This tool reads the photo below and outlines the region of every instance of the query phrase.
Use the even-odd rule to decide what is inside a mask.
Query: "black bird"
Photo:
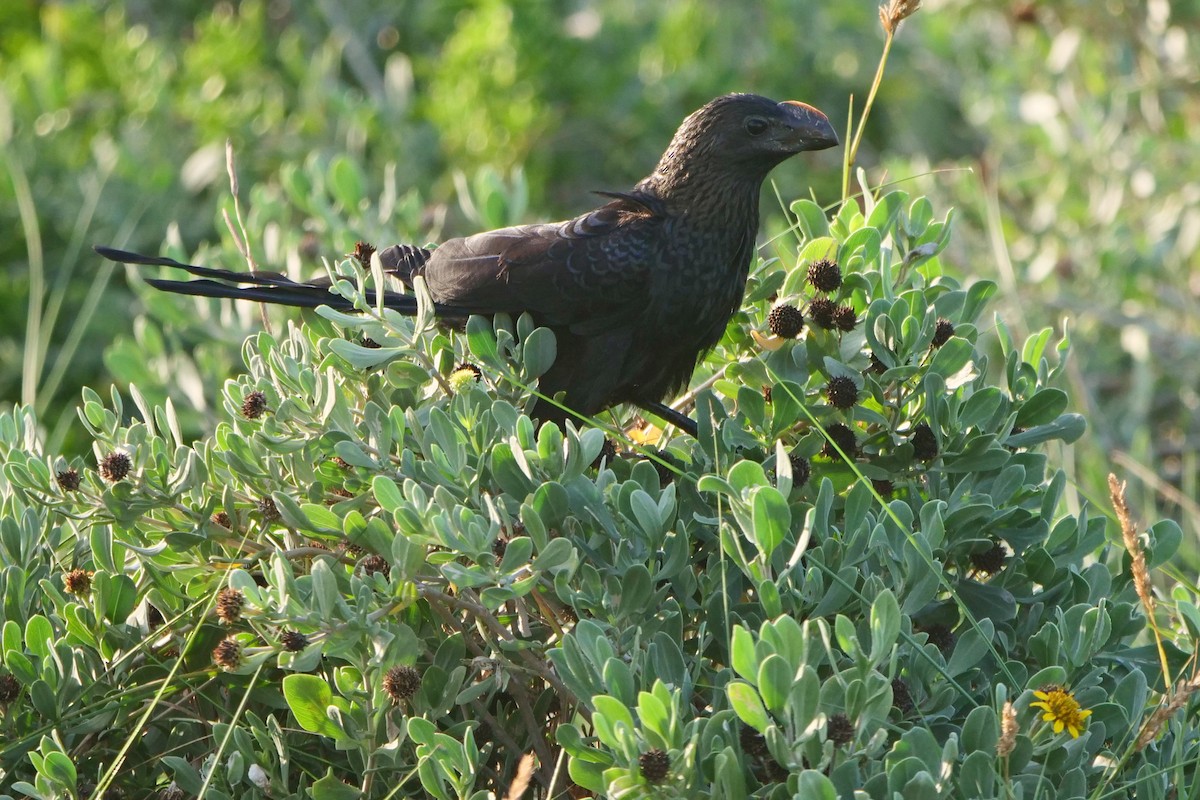
[[[799,101],[778,102],[753,94],[731,94],[714,99],[685,119],[653,172],[627,192],[598,192],[610,202],[567,222],[515,226],[446,241],[434,250],[399,244],[378,252],[385,269],[406,283],[423,275],[440,318],[526,312],[556,334],[557,358],[540,380],[539,393],[552,397],[563,391],[561,403],[579,414],[592,415],[618,403],[633,402],[695,434],[694,422],[660,402],[687,383],[700,357],[720,340],[731,317],[740,307],[757,237],[760,188],[771,169],[796,153],[833,147],[839,141],[825,114]],[[327,282],[298,283],[274,273],[217,270],[97,246],[102,256],[123,263],[178,267],[204,279],[192,281],[149,280],[157,288],[177,293],[242,299],[304,307],[351,308],[350,302],[329,292]],[[563,422],[568,414],[540,398],[531,413],[542,422]],[[384,303],[405,313],[415,312],[414,296],[387,291]]]

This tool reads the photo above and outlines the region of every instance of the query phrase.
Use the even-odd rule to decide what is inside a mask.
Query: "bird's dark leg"
[[[697,423],[686,415],[661,402],[651,401],[642,401],[637,404],[642,409],[670,423],[694,438],[697,436]]]

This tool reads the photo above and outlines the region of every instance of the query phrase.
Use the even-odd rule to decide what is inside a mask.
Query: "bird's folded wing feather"
[[[654,246],[663,219],[656,209],[632,196],[618,196],[613,202],[568,222],[512,227],[448,241],[435,250],[422,271],[436,300],[465,310],[531,312],[540,324],[564,325],[580,335],[610,325],[622,314],[635,318],[644,300],[648,276],[658,256]]]

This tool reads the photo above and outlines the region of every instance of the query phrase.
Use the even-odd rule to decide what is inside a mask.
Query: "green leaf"
[[[795,671],[784,658],[777,654],[770,654],[762,661],[758,675],[758,690],[767,709],[776,714],[780,714],[785,708],[791,692]]]
[[[797,788],[794,796],[806,800],[837,800],[837,793],[836,788],[830,779],[820,772],[815,770],[805,770],[798,775]]]
[[[586,761],[572,754],[568,763],[568,773],[574,783],[586,790],[594,793],[598,796],[604,794],[607,788],[603,773],[609,764],[599,764]]]
[[[798,218],[798,225],[806,240],[812,240],[829,235],[829,226],[823,209],[815,202],[805,199],[795,200],[789,208]]]
[[[748,680],[757,680],[759,665],[754,641],[750,632],[739,624],[733,628],[731,647],[731,661],[735,671],[739,675]]]
[[[43,616],[39,614],[30,617],[26,624],[25,631],[25,644],[30,653],[39,656],[42,660],[50,658],[53,642],[53,628],[49,620]]]
[[[728,472],[728,482],[739,494],[752,487],[765,487],[770,485],[762,465],[754,461],[743,460],[736,463]]]
[[[729,683],[726,688],[726,693],[730,701],[731,706],[739,718],[745,723],[760,732],[766,729],[770,723],[770,718],[757,691],[747,682],[736,680]]]
[[[124,623],[135,607],[139,600],[136,586],[131,578],[123,573],[115,575],[98,575],[94,589],[103,602],[103,612],[107,620],[113,624]]]
[[[772,487],[766,486],[758,489],[753,495],[752,508],[753,537],[761,552],[764,559],[769,559],[775,550],[783,541],[790,529],[791,521],[790,510],[786,500],[779,491]]]
[[[871,640],[870,659],[873,665],[879,665],[887,659],[899,636],[901,624],[899,604],[891,589],[886,589],[876,597],[871,606],[870,620]]]
[[[473,355],[486,363],[496,363],[499,359],[497,344],[492,322],[489,318],[473,315],[468,320],[466,328],[468,348]]]
[[[845,239],[838,253],[838,261],[844,263],[861,250],[861,256],[867,264],[871,264],[878,258],[881,244],[881,239],[879,231],[872,227],[864,227],[856,231]]]
[[[948,380],[964,369],[970,362],[974,353],[974,347],[966,340],[955,335],[938,348],[928,370]]]
[[[523,362],[529,375],[533,377],[539,377],[548,371],[555,361],[557,352],[556,341],[553,331],[547,328],[537,328],[530,333],[523,342]]]
[[[979,751],[993,752],[999,736],[999,723],[995,710],[989,705],[975,707],[968,715],[962,730],[961,741],[964,751],[968,753]]]
[[[592,717],[597,737],[607,746],[614,749],[621,749],[625,739],[633,736],[635,728],[632,715],[624,703],[614,697],[606,695],[595,695],[592,700],[595,710]]]
[[[332,703],[332,690],[326,682],[318,676],[305,674],[292,674],[284,677],[282,683],[284,696],[290,709],[301,727],[310,732],[334,738],[342,738],[344,734],[340,727],[328,716],[327,709]]]
[[[355,369],[362,370],[374,368],[394,358],[404,355],[408,352],[405,348],[391,347],[368,348],[346,339],[330,339],[328,345],[329,349],[337,355],[344,359]],[[336,296],[330,295],[331,301]]]
[[[403,495],[395,481],[384,475],[376,475],[372,481],[372,491],[381,508],[389,513],[395,513],[404,503]]]
[[[198,770],[185,759],[177,756],[160,756],[161,760],[171,772],[173,780],[187,795],[199,796],[203,786],[203,781]]]
[[[638,694],[637,703],[638,717],[644,731],[655,733],[661,741],[654,743],[664,749],[670,749],[671,743],[671,716],[670,709],[661,698],[650,692],[643,691]]]
[[[326,774],[315,782],[307,791],[312,800],[356,800],[362,796],[358,788],[345,783],[334,776],[332,768],[328,768]]]
[[[993,623],[988,619],[980,619],[978,628],[970,628],[957,640],[946,668],[947,674],[953,677],[960,675],[980,664],[984,657],[991,649],[991,640],[995,633]]]
[[[866,225],[884,233],[894,222],[899,212],[908,201],[908,193],[900,190],[894,190],[875,201],[867,220]]]
[[[663,525],[659,516],[658,507],[653,498],[644,490],[636,489],[629,497],[631,507],[639,527],[649,540],[653,542],[658,542],[663,532]]]
[[[1081,415],[1072,413],[1062,415],[1050,423],[1034,427],[1017,434],[1008,437],[1004,443],[1011,447],[1028,448],[1049,441],[1060,440],[1068,444],[1075,442],[1086,432],[1087,424],[1085,418]]]
[[[965,400],[959,412],[959,423],[963,428],[978,427],[993,419],[1006,399],[998,387],[989,386],[977,391]]]
[[[618,658],[614,657],[606,660],[602,670],[602,676],[606,688],[614,698],[627,706],[634,705],[636,690],[633,674],[628,665]]]
[[[1063,390],[1052,387],[1048,387],[1039,390],[1028,400],[1019,407],[1017,413],[1016,425],[1024,428],[1028,428],[1049,423],[1055,420],[1064,412],[1068,405],[1068,397]]]
[[[1169,562],[1176,553],[1182,542],[1183,533],[1177,521],[1166,519],[1151,525],[1148,531],[1150,540],[1147,556],[1147,568],[1151,570]]]
[[[77,779],[77,774],[75,766],[66,754],[56,751],[46,753],[39,772],[55,782],[65,787],[75,788]]]
[[[541,551],[533,561],[534,570],[553,571],[568,565],[575,557],[575,547],[565,536],[551,540]]]

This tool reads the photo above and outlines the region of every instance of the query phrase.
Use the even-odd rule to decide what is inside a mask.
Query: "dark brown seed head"
[[[642,775],[650,784],[658,784],[663,782],[669,774],[670,766],[669,754],[660,749],[653,749],[639,755],[639,767]]]
[[[826,395],[830,404],[836,408],[845,410],[852,407],[856,404],[858,397],[858,389],[854,380],[845,376],[835,376],[828,381],[826,388]]]
[[[85,570],[76,568],[65,573],[63,579],[65,591],[70,594],[78,596],[86,595],[90,592],[92,580],[92,573]]]
[[[838,712],[830,716],[827,722],[827,738],[836,746],[844,746],[852,741],[856,728],[846,714]]]
[[[0,705],[7,705],[16,699],[20,694],[22,687],[19,681],[13,676],[8,673],[0,677]]]
[[[838,263],[828,259],[821,259],[810,263],[807,272],[807,281],[817,290],[826,293],[836,291],[842,284],[842,273]]]
[[[279,521],[282,517],[274,500],[268,496],[260,499],[257,504],[258,510],[261,515],[264,522],[270,523]]]
[[[372,255],[376,252],[376,248],[372,244],[362,241],[357,241],[351,256],[364,266],[369,266]]]
[[[592,462],[591,467],[598,470],[602,462],[608,465],[612,465],[617,455],[616,443],[611,439],[606,437],[600,452]]]
[[[771,332],[777,336],[787,339],[794,338],[803,330],[804,318],[800,309],[793,305],[787,304],[782,304],[774,307],[768,315],[768,325]]]
[[[395,703],[413,697],[421,686],[421,676],[418,670],[411,666],[403,665],[392,667],[386,674],[383,681],[383,688]]]
[[[885,499],[891,496],[895,491],[895,485],[891,480],[885,479],[873,479],[872,484],[876,492]]]
[[[245,395],[241,409],[241,412],[244,417],[251,420],[257,419],[267,410],[267,400],[264,393],[258,390],[249,392]]]
[[[853,331],[857,323],[857,316],[853,306],[847,305],[843,305],[836,308],[833,317],[833,323],[835,327],[844,332],[848,332]]]
[[[811,465],[809,459],[801,455],[793,453],[789,456],[793,477],[793,485],[800,486],[808,482],[811,475]]]
[[[828,330],[835,327],[835,315],[839,307],[834,301],[827,298],[817,298],[810,303],[808,311],[811,322],[817,327]]]
[[[906,715],[914,710],[915,705],[912,699],[911,693],[906,683],[901,677],[898,676],[893,679],[891,683],[893,694],[893,706]]]
[[[955,328],[951,321],[945,318],[939,318],[936,323],[935,332],[932,341],[932,346],[936,348],[945,344],[955,333]]]
[[[940,623],[921,628],[927,635],[929,643],[934,644],[943,654],[952,649],[956,641],[956,637],[950,627]]]
[[[492,550],[493,554],[498,561],[502,560],[506,551],[508,545],[509,539],[501,535],[494,540],[492,544]]]
[[[390,569],[390,564],[384,557],[377,554],[371,554],[362,559],[359,564],[363,572],[368,575],[372,575],[378,572],[387,573]]]
[[[241,591],[228,587],[221,590],[218,594],[216,604],[216,613],[219,620],[223,623],[229,625],[236,623],[240,617],[240,613],[245,603],[245,596]]]
[[[291,652],[300,652],[307,646],[309,642],[307,637],[298,631],[292,630],[285,630],[280,637],[280,641],[286,651]]]
[[[836,423],[825,428],[829,438],[823,447],[822,454],[836,459],[841,457],[837,450],[831,445],[830,440],[837,444],[846,455],[852,459],[857,455],[858,447],[856,436],[853,429],[842,423]]]
[[[232,529],[232,522],[228,514],[224,510],[211,515],[210,520],[214,523],[228,529]]]
[[[164,623],[165,619],[161,611],[155,606],[151,604],[147,604],[147,622],[148,628],[152,630],[158,627]]]
[[[765,741],[765,736],[750,726],[742,723],[739,734],[739,740],[742,748],[745,753],[753,757],[758,757],[766,754],[768,750]]]
[[[242,645],[237,639],[230,637],[221,641],[213,651],[212,657],[215,664],[226,671],[238,668],[241,661],[242,651]]]
[[[882,374],[886,372],[888,368],[874,353],[870,353],[870,371],[875,374]]]
[[[100,461],[98,468],[99,473],[104,480],[115,484],[129,475],[132,465],[130,458],[125,452],[117,451],[108,455]]]
[[[914,430],[910,440],[914,448],[914,457],[921,461],[930,461],[937,457],[939,451],[937,438],[928,423],[920,423]]]
[[[78,490],[81,484],[81,480],[78,471],[72,468],[57,472],[56,477],[57,483],[61,489],[68,492],[72,492]]]
[[[1002,569],[1007,556],[1007,550],[1001,542],[993,542],[993,546],[986,551],[972,554],[970,560],[973,567],[978,571],[985,574],[995,574]]]

